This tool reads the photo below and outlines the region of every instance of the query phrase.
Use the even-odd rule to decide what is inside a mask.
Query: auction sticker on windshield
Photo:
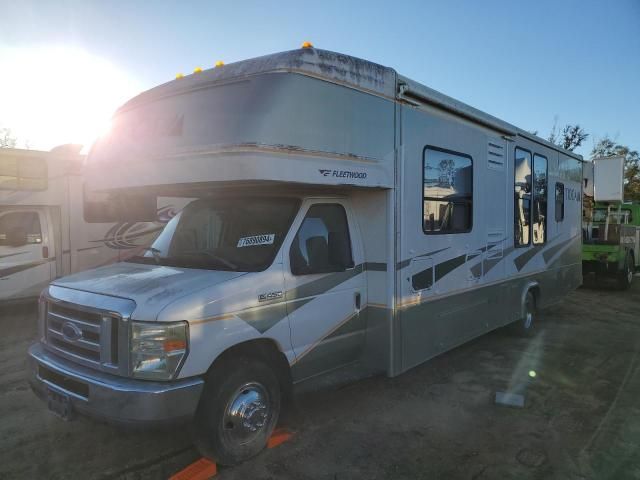
[[[269,245],[274,243],[275,234],[262,234],[264,235],[259,235],[240,238],[237,245],[238,248],[242,247],[264,245]]]

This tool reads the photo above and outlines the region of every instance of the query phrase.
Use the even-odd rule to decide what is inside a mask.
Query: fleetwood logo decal
[[[350,171],[344,170],[319,169],[320,174],[321,174],[325,177],[329,176],[339,178],[365,179],[367,179],[367,173],[365,172]]]

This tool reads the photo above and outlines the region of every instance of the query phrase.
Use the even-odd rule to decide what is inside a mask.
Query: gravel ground
[[[498,330],[445,354],[394,379],[375,377],[340,388],[299,396],[290,424],[297,431],[292,440],[238,467],[220,470],[218,478],[225,479],[425,479],[611,479],[640,478],[640,361],[640,277],[629,292],[581,288],[541,317],[537,336],[527,341]],[[16,307],[0,312],[0,322],[5,332],[0,342],[0,478],[146,479],[166,478],[200,457],[190,444],[187,430],[125,431],[82,418],[69,423],[52,416],[30,390],[26,380],[26,350],[37,334],[33,309]],[[494,404],[495,391],[523,391],[527,400],[524,408],[511,408]]]

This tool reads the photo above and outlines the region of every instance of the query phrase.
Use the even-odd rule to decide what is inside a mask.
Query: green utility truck
[[[626,289],[630,287],[636,268],[640,268],[640,202],[625,202],[607,203],[601,202],[593,205],[589,227],[584,230],[582,262],[583,266],[583,275],[595,273],[597,277],[615,277],[621,289]]]

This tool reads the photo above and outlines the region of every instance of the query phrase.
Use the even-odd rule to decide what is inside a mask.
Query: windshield
[[[271,264],[288,230],[299,204],[298,199],[261,197],[262,198],[245,198],[203,199],[192,202],[170,221],[153,244],[144,255],[131,257],[128,261],[132,262],[191,268],[250,272],[264,270]]]

